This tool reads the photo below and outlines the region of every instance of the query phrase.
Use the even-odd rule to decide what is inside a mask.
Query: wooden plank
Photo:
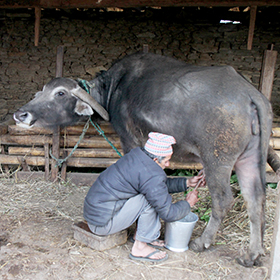
[[[13,156],[2,154],[0,154],[0,160],[1,164],[16,165],[20,165],[22,162],[23,157],[27,165],[38,166],[44,166],[45,164],[45,158],[43,157],[22,156]]]
[[[98,158],[94,159],[90,158],[69,158],[67,164],[68,166],[75,167],[80,168],[78,167],[99,168],[107,168],[118,160],[117,158]],[[45,157],[25,156],[11,156],[3,154],[0,154],[0,162],[3,164],[16,165],[20,165],[22,161],[23,157],[27,165],[36,166],[44,166],[45,164]],[[57,176],[51,179],[56,180]]]
[[[102,137],[98,136],[85,136],[79,145],[79,147],[82,147],[87,148],[85,147],[92,148],[111,148],[110,144]],[[66,147],[74,147],[75,145],[79,140],[79,136],[71,136],[61,140],[61,145],[63,145]],[[111,142],[117,149],[121,148],[121,145],[119,137],[116,136],[112,137],[113,136],[107,138],[111,141]]]
[[[83,167],[84,168],[106,168],[116,162],[120,158],[78,158],[70,157],[67,162],[67,166],[79,168]],[[41,156],[29,156],[7,155],[0,155],[0,161],[2,164],[15,165],[19,165],[21,162],[21,160],[24,156],[26,164],[34,166],[45,166],[45,157]],[[195,169],[199,170],[204,167],[199,163],[185,162],[187,163],[173,162],[171,161],[168,169]],[[267,172],[273,172],[272,168],[267,164],[266,169]]]
[[[31,142],[34,145],[39,145],[43,146],[46,143],[51,144],[51,138],[50,136],[42,135],[37,135],[19,136],[14,136],[9,134],[5,134],[0,136],[0,140],[1,144],[11,145],[14,144],[18,144],[23,145],[30,146]]]
[[[279,280],[280,278],[280,227],[280,182],[278,182],[277,189],[277,202],[275,214],[273,232],[273,237],[271,251],[271,258],[270,275],[270,279],[273,280]]]
[[[262,67],[260,82],[259,91],[261,91],[270,101],[273,86],[275,67],[277,59],[277,51],[269,50],[265,50],[264,55]]]
[[[38,46],[39,42],[39,38],[40,26],[41,12],[41,8],[39,7],[35,7],[35,32],[34,45],[37,46]]]
[[[10,135],[50,135],[54,132],[50,129],[35,127],[28,129],[21,127],[17,125],[9,125],[8,127],[8,131]]]
[[[250,50],[252,49],[253,38],[254,34],[255,24],[256,18],[257,6],[251,6],[250,13],[250,18],[249,31],[248,36],[247,49]]]
[[[280,127],[273,127],[272,130],[272,137],[277,137],[275,138],[279,137],[280,139]]]
[[[276,150],[280,150],[280,138],[271,138],[269,143],[272,148]]]
[[[10,145],[16,144],[30,146],[31,142],[34,145],[43,146],[45,143],[52,144],[52,137],[45,135],[38,135],[16,136],[7,134],[0,136],[0,140],[1,144],[5,144]],[[110,144],[102,137],[98,136],[85,136],[78,146],[81,148],[111,148]],[[60,147],[74,147],[79,140],[79,136],[68,136],[65,140],[60,138]],[[121,148],[120,139],[116,136],[112,137],[107,137],[117,149]]]
[[[13,1],[7,0],[0,0],[0,8],[27,8],[39,6],[43,8],[91,8],[114,7],[127,8],[160,6],[163,7],[179,7],[196,6],[194,7],[203,6],[209,7],[222,6],[226,7],[245,6],[250,6],[254,5],[259,6],[280,6],[279,1],[263,0],[253,0],[249,1],[239,0],[228,0],[224,1],[220,0],[178,0],[176,1],[172,0],[166,1],[168,0],[133,0],[129,1],[125,0],[101,0],[97,1],[87,0],[27,0],[23,1],[17,0]]]
[[[108,148],[109,149],[96,148],[98,149],[92,149],[88,148],[90,149],[76,149],[72,155],[72,157],[82,157],[99,158],[97,157],[105,158],[112,157],[119,158],[118,154],[112,149]],[[9,147],[8,148],[8,154],[11,155],[21,155],[40,156],[44,156],[46,151],[42,148],[38,147],[25,147],[11,146]],[[63,154],[63,151],[67,151],[69,155],[69,153],[73,150],[71,149],[64,149],[60,151],[60,155],[62,158]],[[121,149],[120,152],[122,152]]]
[[[65,134],[72,135],[81,135],[83,131],[84,125],[83,123],[82,125],[70,126],[63,129],[61,131],[62,134],[67,133]],[[116,135],[116,133],[112,126],[109,122],[105,122],[98,125],[100,126],[100,127],[105,134],[105,135],[109,134],[113,134]],[[86,133],[86,135],[99,135],[99,132],[91,125],[90,125]]]
[[[9,134],[14,135],[37,135],[35,134],[44,135],[50,135],[54,132],[51,129],[43,128],[36,127],[28,129],[15,125],[10,125],[9,124],[8,129]],[[76,125],[63,128],[61,128],[61,134],[72,135],[81,135],[84,127],[84,124],[79,124],[81,125]],[[109,122],[106,122],[99,124],[100,127],[106,135],[109,134],[116,134],[112,126]],[[99,135],[99,132],[92,126],[90,126],[87,131],[85,135]],[[7,133],[7,126],[3,126],[3,134]],[[0,128],[1,130],[1,125]]]

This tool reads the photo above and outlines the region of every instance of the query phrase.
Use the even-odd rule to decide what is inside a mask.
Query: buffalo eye
[[[60,91],[55,94],[57,96],[64,96],[66,94],[64,92]]]

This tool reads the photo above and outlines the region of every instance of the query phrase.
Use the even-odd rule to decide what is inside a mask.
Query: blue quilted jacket
[[[84,217],[88,223],[98,226],[105,226],[109,221],[128,199],[141,193],[145,196],[148,201],[155,209],[159,215],[159,217],[165,221],[170,222],[178,220],[187,215],[190,211],[190,205],[185,199],[172,204],[172,198],[169,193],[183,192],[187,189],[185,178],[168,178],[162,168],[150,158],[139,148],[135,148],[121,158],[114,164],[101,173],[90,189],[84,201]]]

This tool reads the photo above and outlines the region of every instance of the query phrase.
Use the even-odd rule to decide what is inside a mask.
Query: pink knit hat
[[[145,150],[150,153],[156,156],[165,156],[172,155],[173,151],[173,150],[171,145],[176,143],[175,137],[168,135],[154,132],[150,132],[148,135],[149,138],[146,143],[144,147]]]

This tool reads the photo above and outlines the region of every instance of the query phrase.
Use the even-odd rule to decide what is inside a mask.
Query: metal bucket
[[[166,222],[165,225],[165,247],[170,250],[176,252],[183,252],[187,250],[188,250],[188,245],[195,225],[198,220],[198,216],[194,213],[190,212],[187,216],[180,220],[173,222]]]

